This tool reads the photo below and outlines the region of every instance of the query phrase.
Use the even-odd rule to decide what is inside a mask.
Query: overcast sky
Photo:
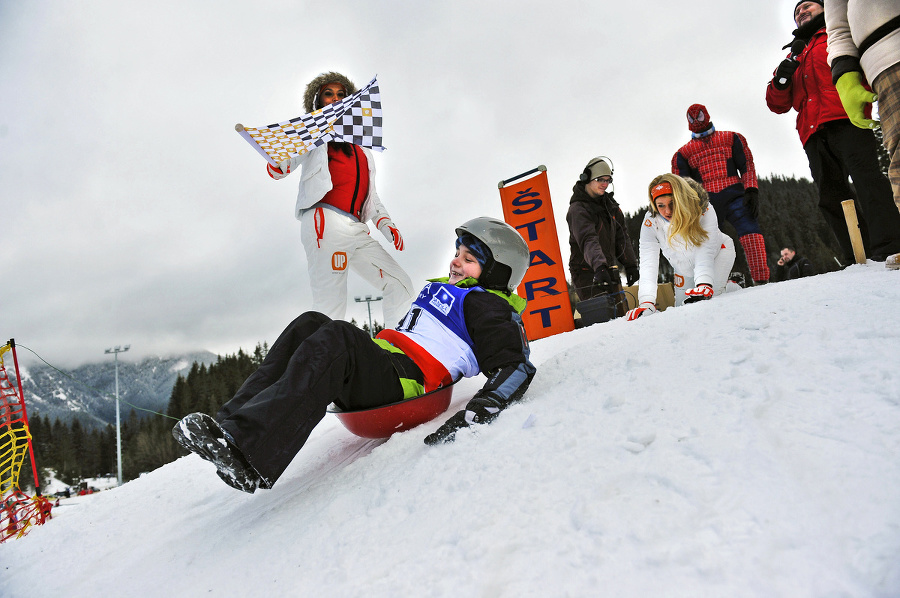
[[[497,182],[546,164],[564,261],[569,258],[565,215],[572,185],[591,156],[608,155],[615,165],[615,196],[626,212],[644,208],[649,179],[668,170],[672,154],[690,138],[684,112],[691,103],[705,103],[717,128],[746,135],[760,175],[810,176],[792,116],[770,114],[764,100],[765,86],[791,38],[793,0],[759,3],[704,0],[609,3],[568,1],[328,2],[158,0],[154,2],[0,0],[0,285],[0,343],[12,337],[58,367],[102,360],[108,346],[131,344],[126,360],[204,348],[223,355],[273,339],[292,318],[311,307],[306,261],[293,212],[298,176],[275,182],[266,175],[264,160],[234,131],[235,122],[255,127],[301,115],[303,88],[318,73],[337,69],[362,86],[377,74],[384,108],[385,153],[376,155],[378,192],[404,237],[407,250],[394,254],[416,283],[447,272],[456,225],[480,214],[502,217]],[[351,274],[349,318],[366,319],[365,304],[354,304],[352,296],[376,292]],[[382,321],[379,303],[372,314]]]

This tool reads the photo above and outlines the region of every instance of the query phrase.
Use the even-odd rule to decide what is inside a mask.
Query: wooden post
[[[841,205],[843,209],[855,258],[857,264],[866,264],[866,256],[859,228],[858,219],[853,199],[843,200]]]

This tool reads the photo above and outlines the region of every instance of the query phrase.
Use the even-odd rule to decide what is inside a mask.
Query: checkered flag
[[[382,151],[382,111],[377,77],[362,89],[339,102],[335,102],[313,112],[293,119],[259,128],[246,128],[239,124],[234,127],[272,166],[292,156],[305,154],[315,147],[331,141],[342,141]]]

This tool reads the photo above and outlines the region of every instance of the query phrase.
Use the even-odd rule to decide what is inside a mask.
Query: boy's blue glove
[[[862,74],[857,71],[851,71],[841,75],[837,82],[836,87],[844,109],[852,123],[859,128],[872,129],[878,125],[877,121],[865,118],[864,111],[866,104],[870,104],[877,99],[877,95],[866,89],[862,84]]]

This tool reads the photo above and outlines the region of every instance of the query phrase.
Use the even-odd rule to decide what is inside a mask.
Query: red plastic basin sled
[[[334,414],[349,432],[365,438],[386,438],[395,433],[405,431],[434,419],[446,411],[451,403],[453,388],[458,380],[448,385],[417,397],[377,407],[352,411],[344,411],[332,403],[327,411]]]

